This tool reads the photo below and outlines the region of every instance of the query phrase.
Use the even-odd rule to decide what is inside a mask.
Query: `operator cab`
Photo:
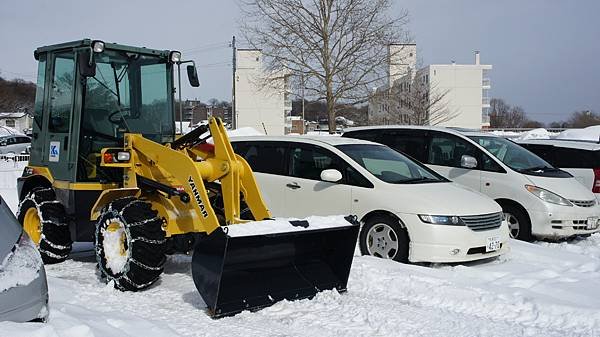
[[[122,169],[100,167],[100,154],[102,148],[123,146],[124,133],[140,133],[149,139],[163,144],[173,141],[175,136],[173,107],[174,103],[173,66],[181,64],[181,53],[174,51],[149,49],[102,42],[97,40],[86,39],[72,42],[38,48],[34,54],[39,63],[30,165],[49,167],[55,179],[70,182],[88,182],[113,183],[122,181]],[[190,65],[188,71],[191,86],[197,86],[198,82],[195,67]]]

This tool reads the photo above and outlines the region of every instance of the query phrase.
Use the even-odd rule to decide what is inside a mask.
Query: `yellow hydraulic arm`
[[[106,148],[102,150],[101,167],[124,167],[124,179],[123,188],[104,191],[92,211],[92,219],[97,218],[100,208],[116,196],[129,195],[140,195],[150,200],[161,216],[165,218],[167,236],[193,232],[205,232],[209,234],[221,225],[209,199],[206,183],[220,182],[224,208],[224,219],[226,224],[245,222],[240,217],[240,207],[242,195],[255,220],[270,218],[270,213],[265,205],[250,167],[246,161],[234,152],[224,127],[220,119],[210,118],[208,126],[214,145],[202,141],[193,145],[189,144],[175,148],[157,143],[145,138],[140,134],[125,134],[125,145],[123,149]],[[160,193],[146,194],[149,186]],[[119,160],[119,151],[121,159],[125,159],[129,153],[128,160]]]

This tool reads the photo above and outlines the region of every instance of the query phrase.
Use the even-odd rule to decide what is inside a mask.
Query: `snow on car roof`
[[[559,147],[588,150],[600,150],[600,144],[593,142],[581,140],[576,140],[554,139],[528,139],[524,140],[520,139],[516,139],[515,142],[523,144],[531,144],[550,145]]]

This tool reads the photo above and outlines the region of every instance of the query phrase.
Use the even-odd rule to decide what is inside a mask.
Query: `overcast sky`
[[[491,96],[504,98],[509,103],[522,106],[531,118],[546,122],[565,119],[574,110],[590,109],[600,113],[600,20],[600,0],[563,1],[559,0],[505,0],[501,1],[465,0],[396,0],[396,11],[403,7],[409,11],[411,21],[408,26],[418,46],[418,52],[424,64],[457,62],[472,63],[474,50],[480,50],[482,63],[493,64]],[[231,50],[227,45],[235,33],[239,13],[235,0],[204,0],[169,2],[164,1],[114,0],[93,1],[41,0],[22,0],[18,1],[2,1],[0,5],[0,76],[7,78],[19,77],[34,81],[37,67],[33,57],[33,50],[39,46],[89,37],[95,39],[160,49],[178,49],[184,51],[184,58],[193,58],[198,66],[202,85],[199,89],[185,88],[184,97],[206,100],[212,97],[229,100],[231,93]]]

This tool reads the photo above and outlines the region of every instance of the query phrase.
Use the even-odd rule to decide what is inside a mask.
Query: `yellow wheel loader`
[[[174,69],[193,61],[182,61],[180,52],[134,47],[86,39],[39,48],[33,53],[39,65],[30,162],[18,180],[19,207],[18,218],[31,238],[37,242],[45,263],[57,263],[67,259],[74,241],[94,242],[98,267],[105,280],[113,282],[118,289],[136,291],[146,288],[158,280],[163,270],[167,254],[192,252],[192,272],[194,283],[206,303],[210,316],[217,317],[264,307],[282,299],[307,298],[326,288],[345,292],[359,225],[351,218],[339,218],[335,224],[320,224],[304,220],[273,220],[263,200],[252,171],[244,159],[234,153],[221,120],[211,118],[208,124],[176,139],[174,128]],[[186,69],[191,86],[198,86],[195,64],[189,64]]]

